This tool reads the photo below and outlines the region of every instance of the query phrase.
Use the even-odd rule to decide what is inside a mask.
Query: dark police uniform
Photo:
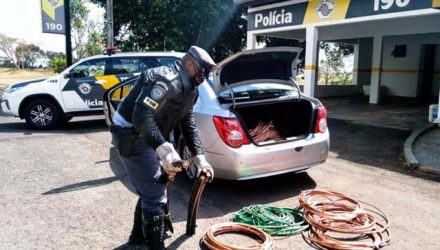
[[[181,170],[182,161],[172,144],[167,141],[169,134],[177,125],[181,126],[182,134],[192,155],[191,161],[196,168],[196,176],[206,174],[210,181],[214,178],[214,171],[204,155],[196,127],[193,114],[193,106],[197,98],[197,87],[215,67],[215,63],[206,51],[196,46],[191,46],[183,58],[184,66],[180,61],[171,67],[161,67],[150,69],[142,73],[128,95],[123,99],[113,117],[112,134],[112,142],[118,150],[129,177],[140,198],[136,207],[134,224],[128,245],[136,245],[145,241],[153,250],[164,249],[164,212],[168,207],[163,205],[167,204],[166,184],[163,176],[163,171],[172,177]],[[168,219],[167,225],[172,232],[171,223]],[[139,225],[142,224],[142,231]]]
[[[140,197],[143,217],[152,219],[152,226],[157,220],[157,225],[163,224],[163,206],[167,203],[166,185],[160,178],[162,174],[159,158],[155,151],[157,147],[166,142],[166,138],[175,127],[180,124],[184,138],[190,150],[193,155],[200,155],[204,153],[200,141],[195,123],[192,109],[198,95],[197,88],[191,81],[187,71],[179,61],[172,67],[161,67],[150,69],[142,73],[133,88],[120,104],[114,116],[114,125],[120,129],[131,130],[135,136],[133,146],[129,153],[122,155],[120,150],[121,158],[130,179]],[[113,142],[118,149],[119,137],[113,132]]]
[[[165,184],[160,182],[161,169],[155,149],[166,141],[166,137],[180,123],[183,135],[193,155],[203,154],[203,149],[201,145],[194,119],[192,109],[197,97],[197,88],[191,81],[186,71],[179,61],[172,67],[161,67],[150,69],[142,73],[135,85],[118,107],[117,113],[128,123],[132,125],[140,135],[136,141],[130,157],[122,157],[133,184],[142,199],[142,208],[150,213],[159,213],[162,205],[166,203]]]

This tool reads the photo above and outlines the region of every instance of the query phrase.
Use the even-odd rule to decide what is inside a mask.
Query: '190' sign
[[[374,11],[385,10],[387,10],[390,9],[395,3],[397,7],[401,8],[405,7],[409,4],[410,0],[374,0]]]
[[[63,28],[62,24],[49,22],[46,22],[45,25],[46,25],[46,29],[50,31],[62,31],[63,29]]]

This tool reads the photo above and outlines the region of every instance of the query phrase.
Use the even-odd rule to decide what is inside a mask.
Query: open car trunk
[[[243,128],[247,131],[249,138],[257,145],[264,145],[274,143],[279,143],[306,138],[309,134],[313,132],[313,105],[309,100],[303,99],[299,102],[294,100],[282,102],[270,103],[241,106],[236,106],[234,112],[240,118]]]

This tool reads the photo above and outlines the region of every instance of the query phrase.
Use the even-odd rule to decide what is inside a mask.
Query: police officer
[[[164,249],[164,214],[163,207],[167,203],[166,184],[160,179],[164,172],[172,177],[181,171],[182,160],[171,143],[167,141],[169,134],[177,125],[181,126],[183,136],[189,149],[193,156],[191,160],[197,168],[197,176],[203,172],[212,180],[214,172],[210,164],[206,161],[193,116],[193,106],[198,95],[197,88],[214,68],[215,63],[206,51],[196,46],[191,46],[187,53],[183,56],[182,62],[178,61],[171,67],[163,66],[146,70],[139,77],[136,83],[128,95],[123,99],[113,117],[112,136],[112,142],[118,150],[129,177],[139,196],[142,214],[142,224],[144,236],[147,244],[151,249]]]

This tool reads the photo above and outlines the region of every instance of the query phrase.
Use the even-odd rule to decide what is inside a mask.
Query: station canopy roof
[[[250,6],[255,7],[256,6],[268,4],[283,2],[287,1],[289,0],[234,0],[234,3],[241,5]]]

